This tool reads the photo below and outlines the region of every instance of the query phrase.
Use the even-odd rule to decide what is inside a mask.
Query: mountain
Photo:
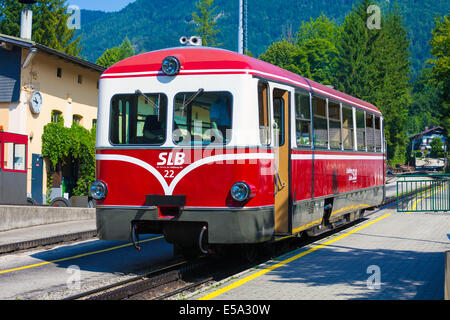
[[[81,55],[93,62],[108,48],[120,45],[125,37],[129,38],[137,53],[170,47],[179,46],[179,38],[184,35],[189,36],[193,34],[190,24],[192,24],[192,14],[195,10],[195,0],[137,0],[120,11],[108,13],[96,11],[82,10],[82,29],[77,33],[82,35],[83,50]],[[322,13],[340,25],[357,0],[248,0],[248,34],[249,50],[254,56],[258,56],[265,51],[270,44],[290,34],[295,35],[303,20],[315,19]],[[417,75],[430,55],[429,39],[431,39],[431,30],[434,26],[434,17],[439,14],[443,15],[448,13],[450,8],[450,0],[435,0],[431,1],[415,0],[404,0],[390,1],[379,0],[379,5],[384,12],[397,4],[403,14],[404,22],[411,40],[412,65],[412,74]],[[218,42],[223,44],[223,48],[235,51],[237,47],[238,9],[239,0],[215,0],[216,12],[219,16],[218,21],[220,32]]]

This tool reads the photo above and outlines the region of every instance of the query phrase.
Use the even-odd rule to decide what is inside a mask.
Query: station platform
[[[399,213],[394,209],[383,209],[375,212],[360,223],[319,241],[241,273],[185,298],[189,300],[364,300],[444,300],[446,250],[450,251],[450,213]]]
[[[12,252],[18,250],[30,249],[35,247],[55,244],[61,242],[89,239],[96,236],[96,219],[88,219],[86,220],[71,221],[65,222],[48,224],[5,231],[0,232],[0,254]]]

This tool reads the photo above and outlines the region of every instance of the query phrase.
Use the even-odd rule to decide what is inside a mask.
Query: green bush
[[[75,123],[69,128],[65,127],[63,118],[59,118],[58,122],[54,123],[50,123],[45,126],[42,138],[42,155],[48,159],[52,168],[56,168],[57,164],[63,165],[68,163],[70,156],[73,161],[78,161],[79,165],[79,178],[73,191],[73,195],[78,196],[88,195],[90,185],[95,179],[95,149],[96,129],[95,127],[90,131]]]

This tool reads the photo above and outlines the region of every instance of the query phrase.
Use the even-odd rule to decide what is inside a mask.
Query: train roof
[[[339,91],[273,65],[269,63],[244,55],[234,52],[222,49],[205,47],[181,47],[154,51],[134,56],[121,61],[108,68],[101,76],[102,79],[113,78],[143,77],[164,75],[161,70],[162,61],[169,56],[175,56],[181,61],[181,69],[179,75],[233,74],[250,74],[255,76],[301,87],[306,90],[317,93],[342,102],[353,105],[378,114],[382,114],[377,107],[369,103]]]

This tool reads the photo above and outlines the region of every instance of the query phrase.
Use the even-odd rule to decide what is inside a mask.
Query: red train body
[[[200,247],[267,242],[353,217],[367,208],[381,204],[384,197],[385,148],[382,115],[375,106],[264,62],[225,50],[199,47],[166,49],[139,55],[120,62],[108,69],[101,77],[97,134],[97,180],[91,190],[97,200],[97,222],[100,239],[129,240],[134,234],[163,233],[169,242],[186,247],[200,243]]]

